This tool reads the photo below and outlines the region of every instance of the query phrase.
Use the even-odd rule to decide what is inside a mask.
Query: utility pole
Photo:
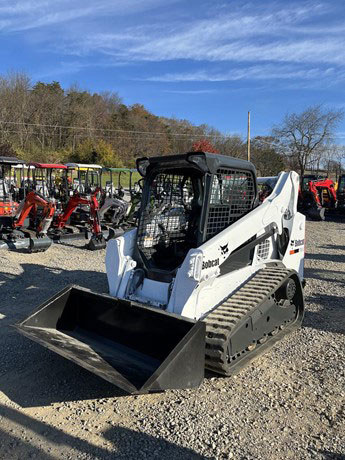
[[[250,151],[250,111],[248,111],[248,118],[247,135],[247,159],[249,162],[251,158]]]

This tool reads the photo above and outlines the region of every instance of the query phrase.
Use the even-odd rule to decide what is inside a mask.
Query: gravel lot
[[[72,246],[54,246],[47,252],[33,255],[4,252],[0,253],[0,347],[0,459],[7,459],[212,459],[345,459],[345,222],[307,222],[306,292],[306,313],[303,328],[286,338],[270,352],[233,378],[218,378],[208,375],[202,387],[194,391],[170,391],[156,395],[128,396],[109,384],[66,360],[19,335],[11,326],[23,318],[48,297],[70,283],[79,284],[99,292],[108,292],[104,263],[105,251],[93,253]]]

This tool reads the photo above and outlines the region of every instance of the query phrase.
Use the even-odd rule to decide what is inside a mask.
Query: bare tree
[[[327,176],[333,175],[337,181],[339,175],[342,173],[342,164],[345,157],[345,146],[334,145],[332,144],[326,149],[322,157],[322,163],[323,167],[327,170]]]
[[[297,167],[302,176],[306,169],[312,167],[315,162],[319,162],[326,147],[332,140],[336,127],[342,119],[344,115],[343,111],[339,110],[325,110],[321,105],[315,105],[308,108],[301,113],[294,113],[286,115],[281,126],[275,126],[273,129],[273,135],[277,140],[281,150],[288,160],[291,167]]]

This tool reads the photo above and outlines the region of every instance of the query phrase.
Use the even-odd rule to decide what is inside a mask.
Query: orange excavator
[[[91,231],[91,238],[86,247],[92,250],[104,248],[106,244],[101,228],[99,214],[99,204],[97,199],[100,189],[98,188],[88,193],[73,187],[68,179],[70,170],[66,165],[60,164],[46,164],[34,162],[29,165],[35,168],[33,171],[33,182],[36,192],[39,191],[46,197],[55,201],[55,209],[53,216],[47,229],[47,234],[53,241],[64,241],[77,238],[88,238],[89,231]],[[85,224],[80,222],[74,223],[73,219],[73,215],[80,207],[84,207],[88,210],[85,212],[86,220]]]
[[[52,242],[47,233],[52,221],[55,211],[55,204],[54,200],[45,198],[36,191],[30,191],[20,203],[14,214],[10,216],[6,216],[6,219],[1,219],[0,238],[0,249],[26,249],[30,252],[39,252],[47,250],[51,246]]]
[[[54,220],[51,227],[50,236],[56,240],[60,234],[60,240],[62,239],[63,233],[67,226],[67,224],[73,213],[77,208],[78,206],[83,205],[87,206],[90,210],[89,223],[92,235],[86,247],[91,250],[96,250],[106,248],[106,242],[101,227],[99,213],[99,204],[97,198],[97,193],[100,192],[96,189],[91,195],[81,195],[79,192],[75,191],[68,201],[63,213],[59,214]],[[85,235],[87,238],[87,231],[85,231]]]
[[[52,220],[55,210],[55,205],[54,200],[48,199],[33,190],[28,190],[28,184],[25,180],[24,170],[29,168],[23,161],[13,157],[0,157],[0,249],[26,249],[30,252],[36,252],[46,250],[51,244],[51,240],[47,237],[47,232]]]
[[[10,216],[14,213],[18,206],[18,200],[20,195],[19,191],[18,176],[16,168],[19,168],[19,175],[20,173],[20,169],[25,166],[23,161],[15,157],[0,156],[0,219],[6,216]],[[1,220],[0,222],[0,228],[1,226]]]

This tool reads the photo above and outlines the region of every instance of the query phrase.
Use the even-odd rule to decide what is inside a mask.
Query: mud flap
[[[203,382],[205,362],[205,322],[195,321],[154,308],[105,295],[97,294],[78,286],[69,286],[42,305],[24,321],[15,325],[20,333],[76,363],[126,391],[133,394],[146,393],[171,389],[193,388],[198,386]]]

